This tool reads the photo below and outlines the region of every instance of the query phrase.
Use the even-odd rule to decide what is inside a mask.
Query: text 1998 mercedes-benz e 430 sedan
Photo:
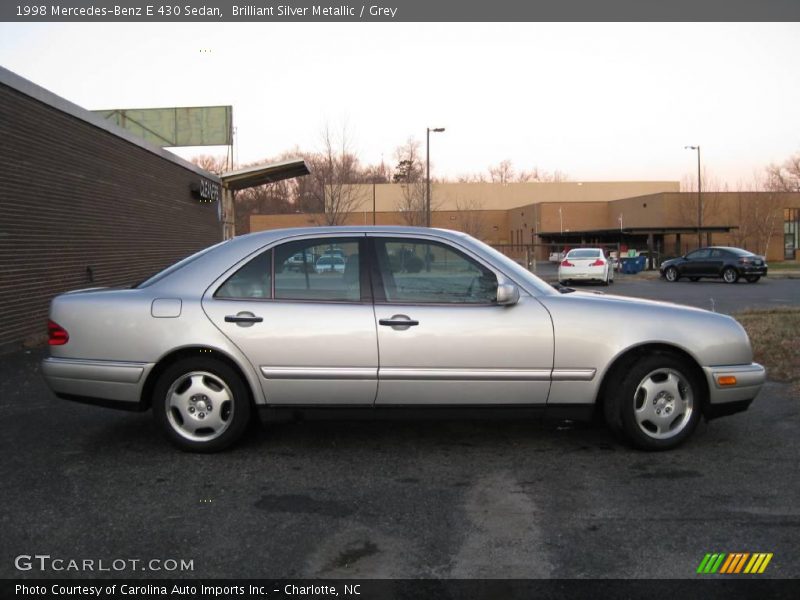
[[[400,227],[337,227],[275,230],[241,236],[199,252],[130,289],[90,289],[58,295],[51,303],[50,325],[51,356],[42,363],[48,385],[62,398],[137,410],[151,408],[168,438],[185,450],[214,451],[229,446],[242,435],[255,408],[408,407],[538,407],[575,417],[601,411],[610,427],[640,449],[673,448],[689,437],[699,420],[746,410],[765,380],[764,368],[752,362],[751,346],[743,328],[731,317],[673,304],[582,292],[560,293],[484,243],[453,231]]]

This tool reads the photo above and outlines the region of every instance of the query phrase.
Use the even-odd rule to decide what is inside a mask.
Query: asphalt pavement
[[[657,277],[653,272],[639,275],[631,275],[617,274],[614,283],[608,286],[591,283],[570,283],[571,288],[581,291],[591,291],[652,299],[678,303],[729,314],[752,308],[766,308],[782,306],[800,306],[800,279],[774,278],[767,277],[754,284],[741,281],[731,285],[715,279],[704,279],[694,282],[684,279],[671,283]],[[549,264],[539,265],[537,274],[546,281],[555,283],[557,269]]]
[[[798,400],[785,385],[769,383],[748,412],[701,425],[689,443],[674,452],[638,452],[616,442],[602,426],[544,425],[531,421],[307,421],[257,428],[235,449],[218,455],[194,455],[176,451],[162,439],[149,414],[124,413],[57,400],[46,388],[39,373],[40,349],[3,356],[0,360],[0,408],[5,419],[0,435],[3,459],[0,463],[0,577],[161,577],[165,572],[131,568],[111,572],[19,571],[14,562],[19,555],[45,554],[66,560],[189,560],[193,570],[166,573],[181,577],[289,577],[518,578],[559,577],[690,578],[707,552],[774,552],[764,577],[800,576],[800,448]]]

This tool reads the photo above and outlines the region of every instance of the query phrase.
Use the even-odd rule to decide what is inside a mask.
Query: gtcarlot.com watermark
[[[194,571],[194,559],[154,558],[150,559],[130,558],[97,559],[91,558],[74,558],[56,557],[46,554],[37,554],[31,555],[23,554],[16,557],[14,561],[15,568],[20,571],[59,572],[119,572],[134,571],[173,572],[189,572]]]

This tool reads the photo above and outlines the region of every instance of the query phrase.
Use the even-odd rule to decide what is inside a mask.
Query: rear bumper
[[[559,272],[558,277],[560,281],[571,280],[604,280],[606,276],[605,267],[596,267],[598,268],[584,269],[578,269],[562,268]]]
[[[42,360],[42,371],[45,381],[54,393],[59,397],[82,402],[131,410],[138,410],[141,404],[142,389],[149,373],[153,367],[153,363],[146,363],[58,358],[50,357]]]
[[[762,365],[755,363],[747,365],[729,365],[709,367],[703,367],[707,380],[709,391],[709,404],[714,411],[726,414],[722,406],[734,403],[741,403],[741,410],[745,409],[758,393],[766,379],[766,371]],[[721,377],[734,378],[736,383],[732,385],[722,385],[718,382]]]

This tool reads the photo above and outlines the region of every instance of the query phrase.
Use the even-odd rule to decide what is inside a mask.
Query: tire
[[[653,353],[637,360],[629,369],[625,370],[622,378],[610,385],[605,400],[605,414],[607,423],[612,431],[620,431],[626,440],[639,449],[652,451],[667,450],[678,446],[691,436],[700,418],[704,390],[696,370],[683,359],[667,353]]]
[[[732,267],[727,267],[722,271],[722,276],[723,280],[727,283],[734,284],[738,281],[739,277],[739,273]]]
[[[695,282],[699,281],[700,278],[698,277],[691,277],[689,278],[691,282]]]
[[[681,278],[676,268],[671,266],[666,269],[665,274],[665,279],[669,282],[676,282]]]
[[[154,390],[152,403],[155,420],[172,444],[183,450],[206,453],[220,451],[232,445],[242,437],[251,419],[251,403],[248,388],[236,371],[220,360],[209,357],[183,359],[168,367],[157,380]]]
[[[746,276],[745,278],[748,283],[755,283],[759,281],[761,277],[762,276],[756,275],[752,275],[750,276]]]

